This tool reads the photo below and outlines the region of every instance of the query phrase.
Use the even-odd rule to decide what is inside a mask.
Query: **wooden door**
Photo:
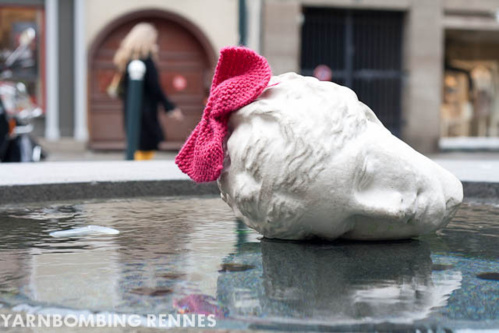
[[[160,49],[158,69],[160,73],[160,80],[164,91],[173,102],[182,109],[186,119],[182,122],[177,122],[167,117],[162,107],[158,110],[166,141],[160,145],[160,149],[179,149],[201,117],[205,101],[208,95],[211,75],[211,68],[208,53],[199,40],[190,30],[174,20],[156,17],[136,17],[120,24],[100,38],[101,42],[93,47],[94,51],[91,55],[89,79],[89,116],[90,148],[108,150],[125,148],[122,102],[107,96],[106,90],[115,72],[112,59],[121,41],[136,23],[143,22],[153,23],[159,33],[158,42]]]

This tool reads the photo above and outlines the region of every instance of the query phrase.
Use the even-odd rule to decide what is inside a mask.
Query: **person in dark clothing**
[[[164,140],[163,132],[157,115],[158,104],[161,104],[165,111],[172,117],[180,121],[183,119],[183,115],[179,108],[167,98],[161,87],[159,80],[159,74],[155,64],[158,52],[157,37],[157,31],[151,24],[145,23],[138,23],[130,32],[122,42],[120,48],[116,53],[114,58],[114,62],[122,76],[120,87],[121,94],[120,95],[124,102],[124,118],[126,123],[126,116],[127,98],[126,94],[130,78],[129,79],[128,66],[129,62],[137,59],[143,61],[146,67],[144,79],[141,112],[141,117],[140,136],[138,150],[135,154],[135,160],[146,160],[151,159],[154,155],[154,151],[158,150],[159,143]]]

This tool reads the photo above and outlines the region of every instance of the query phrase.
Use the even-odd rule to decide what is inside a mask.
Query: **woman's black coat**
[[[146,59],[142,59],[146,67],[144,79],[141,112],[140,139],[138,149],[144,151],[157,150],[160,142],[164,140],[164,137],[158,117],[158,103],[161,103],[166,112],[175,109],[175,105],[167,98],[162,89],[159,80],[159,75],[155,65],[152,59],[149,57]],[[124,108],[125,130],[126,127],[127,91],[129,80],[128,66],[122,80],[121,95],[124,102]]]

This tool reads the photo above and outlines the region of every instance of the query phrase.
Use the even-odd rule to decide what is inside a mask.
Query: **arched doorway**
[[[160,48],[158,68],[160,72],[160,80],[163,88],[167,94],[184,112],[185,120],[180,123],[167,118],[161,107],[158,109],[166,140],[161,145],[161,149],[179,149],[183,143],[200,119],[209,90],[211,74],[215,64],[216,58],[213,49],[204,34],[194,25],[185,19],[175,14],[158,10],[146,10],[129,14],[114,21],[105,28],[96,39],[90,51],[89,58],[89,129],[90,137],[89,144],[91,149],[99,150],[125,149],[125,136],[123,124],[122,100],[112,99],[106,94],[106,90],[115,72],[112,59],[121,41],[134,25],[140,22],[148,22],[154,24],[159,33],[158,41]]]

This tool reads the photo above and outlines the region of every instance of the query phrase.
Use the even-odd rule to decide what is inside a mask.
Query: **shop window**
[[[443,91],[441,113],[441,135],[447,143],[457,143],[451,148],[482,148],[490,149],[492,142],[499,142],[488,138],[499,138],[499,31],[447,30],[445,42],[445,61],[443,83]],[[463,142],[459,137],[468,137],[473,139]],[[463,147],[457,145],[458,142],[466,143]]]
[[[42,33],[44,14],[43,9],[38,7],[10,7],[0,6],[0,45],[1,83],[8,84],[20,82],[24,83],[33,102],[43,107],[44,103],[43,97],[44,95],[44,71]],[[26,35],[31,36],[26,43]]]
[[[499,63],[495,61],[463,61],[455,60],[450,67],[445,71],[444,80],[444,86],[443,103],[441,113],[441,132],[443,137],[469,136],[474,137],[498,137],[499,131]]]
[[[470,82],[467,75],[459,72],[448,71],[445,73],[444,84],[444,88],[443,103],[441,113],[441,133],[443,137],[467,136],[471,136],[471,123],[473,116],[473,110],[470,97]]]

